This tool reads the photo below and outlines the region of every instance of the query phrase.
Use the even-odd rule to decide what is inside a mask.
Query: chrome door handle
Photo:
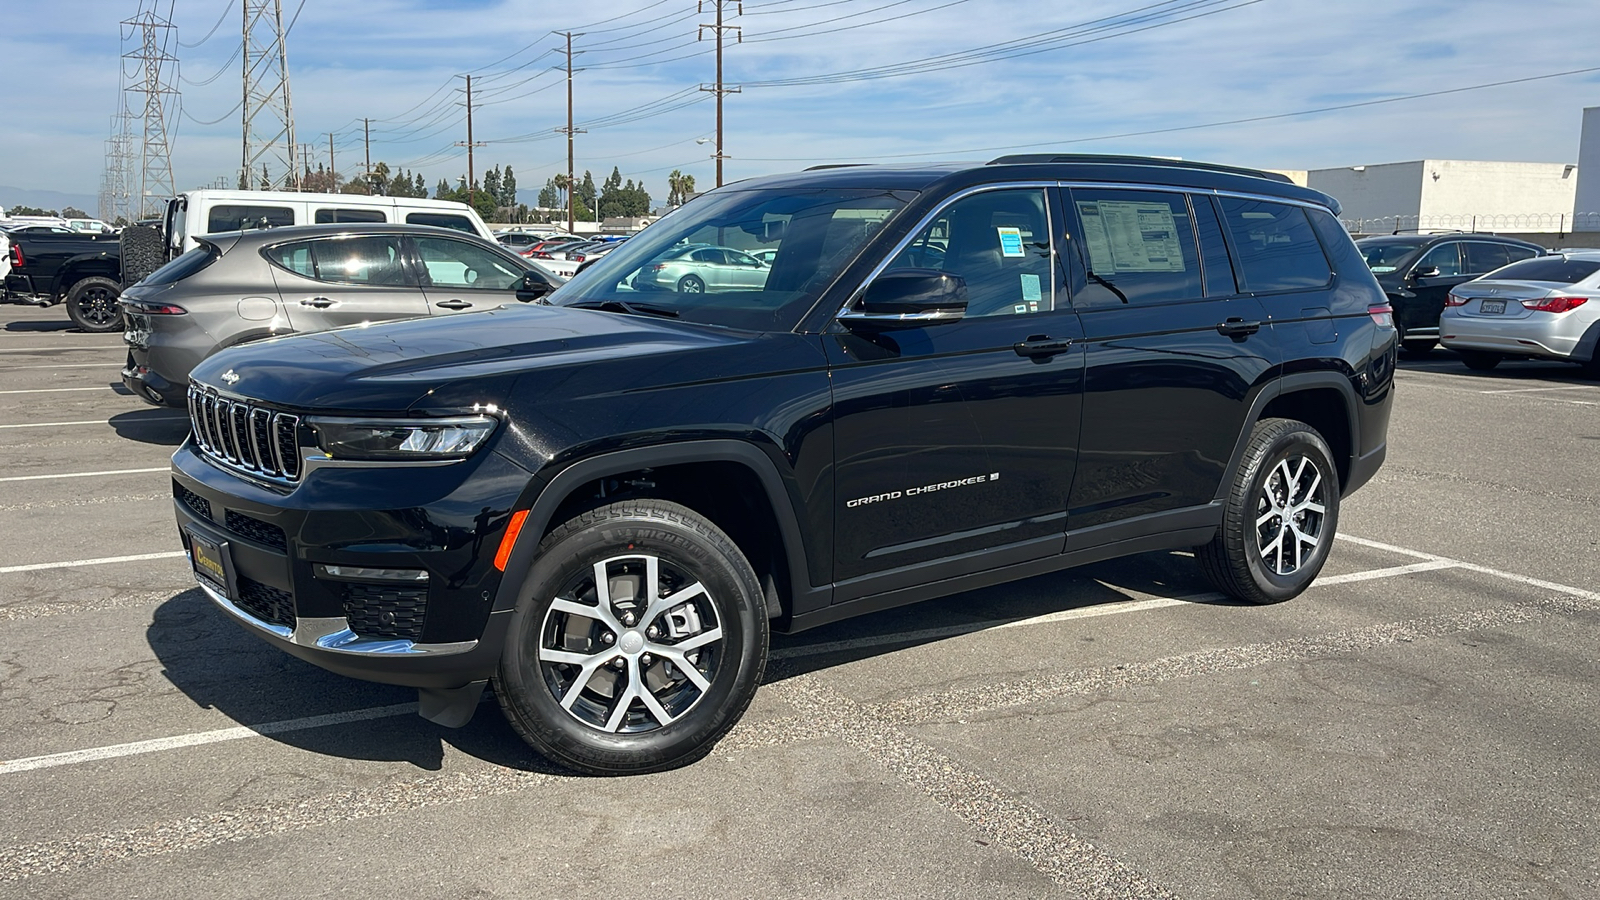
[[[451,310],[459,310],[469,308],[473,305],[469,302],[458,299],[453,299],[441,302],[434,304],[438,307]]]
[[[321,309],[329,308],[337,302],[325,297],[315,297],[317,298],[304,299],[300,301],[300,305]]]

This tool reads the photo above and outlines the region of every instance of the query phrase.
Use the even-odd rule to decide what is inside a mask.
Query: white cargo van
[[[293,225],[374,222],[432,225],[471,233],[491,242],[495,239],[477,213],[461,202],[426,199],[340,194],[199,189],[183,193],[168,202],[164,222],[169,257],[174,257],[197,246],[196,237],[214,233]]]

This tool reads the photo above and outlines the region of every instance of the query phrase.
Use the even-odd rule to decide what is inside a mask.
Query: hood
[[[641,316],[549,306],[516,304],[483,312],[382,323],[252,342],[219,352],[196,366],[190,376],[196,381],[234,395],[292,409],[323,412],[397,413],[416,408],[463,408],[475,403],[503,405],[515,379],[544,370],[574,367],[614,359],[628,359],[706,349],[742,341],[738,334]]]

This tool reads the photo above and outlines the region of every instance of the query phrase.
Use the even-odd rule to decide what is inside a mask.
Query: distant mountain
[[[46,190],[26,189],[0,184],[0,206],[8,210],[15,206],[25,206],[59,210],[71,206],[86,211],[92,216],[97,213],[98,199],[96,195],[70,193]]]

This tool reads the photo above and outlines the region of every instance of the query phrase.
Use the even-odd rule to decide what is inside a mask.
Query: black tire
[[[1463,362],[1468,368],[1477,371],[1490,371],[1500,364],[1504,357],[1500,354],[1489,352],[1469,350],[1461,350],[1459,352]]]
[[[697,276],[691,274],[683,277],[677,282],[677,291],[683,293],[705,293],[706,289],[705,282]]]
[[[1437,339],[1422,339],[1406,339],[1402,341],[1402,348],[1408,356],[1421,357],[1428,355],[1437,345]]]
[[[1255,425],[1227,498],[1223,523],[1213,541],[1196,549],[1196,558],[1209,581],[1221,592],[1245,602],[1260,604],[1281,602],[1297,596],[1311,584],[1325,562],[1336,533],[1340,495],[1338,475],[1325,439],[1312,427],[1295,419],[1264,419]],[[1287,545],[1294,543],[1293,560]]]
[[[79,280],[68,290],[65,301],[69,317],[82,331],[90,333],[114,333],[123,330],[123,318],[117,300],[121,292],[121,287],[116,281],[105,277],[92,277]]]
[[[583,514],[554,529],[540,544],[537,559],[522,588],[494,686],[505,715],[516,732],[534,748],[558,763],[592,774],[635,774],[674,768],[703,757],[742,716],[753,697],[766,665],[769,629],[763,593],[750,565],[727,534],[688,508],[663,500],[617,502]],[[657,572],[655,590],[641,593],[652,558]],[[672,605],[634,604],[636,598],[685,599]],[[604,597],[595,571],[602,563],[606,572]],[[696,669],[697,679],[682,668],[686,663]]]
[[[122,283],[125,288],[137,283],[166,262],[166,249],[162,231],[149,226],[127,226],[121,233],[119,240]]]

